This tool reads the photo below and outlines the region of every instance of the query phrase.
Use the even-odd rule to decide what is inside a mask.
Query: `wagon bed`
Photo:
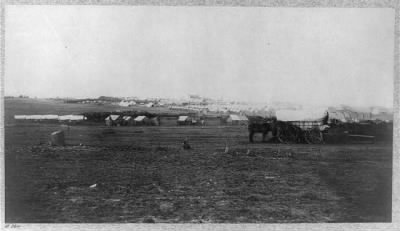
[[[280,121],[280,123],[277,135],[278,140],[283,143],[300,143],[305,142],[311,144],[320,144],[324,142],[322,131],[324,129],[322,121]]]

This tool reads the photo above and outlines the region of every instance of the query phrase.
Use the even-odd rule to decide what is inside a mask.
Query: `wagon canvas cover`
[[[326,115],[327,111],[326,109],[303,109],[301,110],[280,110],[276,111],[276,116],[278,120],[285,121],[315,121],[320,120]]]

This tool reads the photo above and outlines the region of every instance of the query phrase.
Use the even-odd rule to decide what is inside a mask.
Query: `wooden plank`
[[[350,137],[354,137],[367,138],[375,138],[375,136],[361,135],[353,135],[349,134],[348,136]]]

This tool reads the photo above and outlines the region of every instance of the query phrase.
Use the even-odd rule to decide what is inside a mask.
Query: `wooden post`
[[[51,133],[50,140],[51,145],[54,146],[63,146],[65,145],[65,141],[64,132],[62,131],[58,131]]]

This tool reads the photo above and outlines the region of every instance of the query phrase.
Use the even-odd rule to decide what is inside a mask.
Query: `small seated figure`
[[[191,149],[191,147],[186,139],[185,141],[184,139],[183,144],[183,149],[187,150]]]

